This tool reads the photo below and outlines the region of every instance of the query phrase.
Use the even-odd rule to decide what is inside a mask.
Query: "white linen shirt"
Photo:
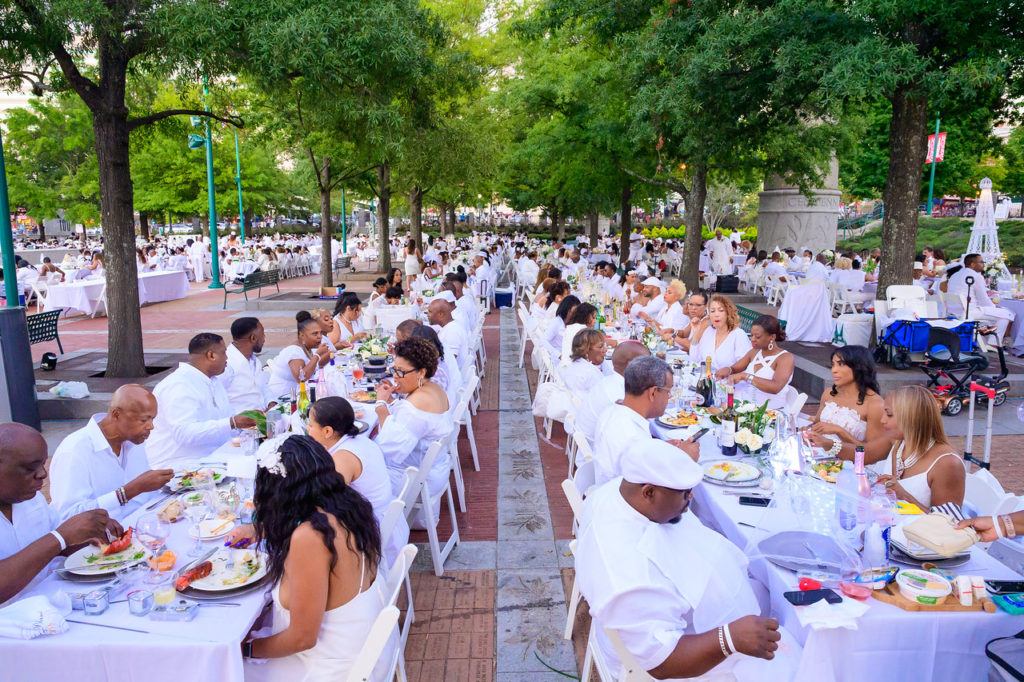
[[[149,495],[140,495],[121,507],[115,490],[149,470],[145,444],[136,445],[127,441],[122,444],[120,453],[114,454],[98,423],[107,415],[102,413],[93,416],[84,427],[68,435],[55,450],[50,466],[50,495],[53,508],[63,520],[90,509],[103,508],[114,518],[123,519],[144,502]]]
[[[224,373],[218,379],[224,386],[233,411],[239,413],[248,410],[264,410],[272,398],[269,396],[266,375],[262,368],[262,364],[254,353],[248,360],[233,343],[227,346],[227,365]]]
[[[575,429],[585,437],[593,447],[599,417],[603,411],[616,402],[624,399],[624,377],[616,372],[602,378],[586,395],[576,412],[575,421]]]
[[[704,332],[695,346],[691,346],[690,357],[693,362],[702,362],[711,356],[711,365],[712,371],[732,366],[752,348],[748,335],[738,326],[731,331],[716,349],[716,330],[709,326]]]
[[[456,308],[463,311],[465,316],[469,321],[470,325],[468,332],[471,332],[473,327],[477,322],[480,313],[477,305],[473,297],[464,294],[456,300]],[[454,318],[456,311],[453,311]]]
[[[658,319],[659,325],[663,328],[679,331],[685,328],[689,323],[689,317],[685,312],[680,301],[677,300],[663,310]]]
[[[472,359],[469,354],[469,344],[468,335],[460,323],[453,320],[437,330],[439,338],[445,349],[445,358],[451,353],[461,369],[466,368]]]
[[[635,448],[644,439],[652,438],[649,421],[629,407],[621,404],[612,404],[598,416],[598,425],[594,440],[595,484],[600,485],[620,475],[621,471],[621,458],[627,449]]]
[[[56,510],[49,505],[41,492],[37,492],[34,497],[26,501],[12,505],[11,521],[4,515],[0,513],[0,560],[6,559],[16,554],[51,531],[57,529],[61,521]],[[13,603],[23,596],[27,596],[31,589],[49,575],[50,571],[45,568],[18,593],[5,602],[0,602],[0,606]],[[63,565],[64,557],[57,557],[51,565]]]
[[[577,358],[562,369],[563,379],[569,391],[580,396],[585,395],[587,391],[602,379],[601,367],[595,365],[585,358]]]
[[[233,431],[229,423],[233,413],[224,387],[220,381],[211,378],[188,363],[182,362],[174,372],[159,383],[153,391],[158,403],[158,413],[146,449],[151,468],[173,467],[177,463],[200,460],[231,439]]]

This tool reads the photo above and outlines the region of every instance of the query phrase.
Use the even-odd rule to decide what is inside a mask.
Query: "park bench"
[[[257,271],[245,276],[242,281],[241,285],[233,287],[229,284],[225,284],[224,291],[224,304],[223,308],[226,309],[227,296],[230,294],[242,293],[248,301],[248,291],[254,290],[258,290],[258,298],[262,297],[262,287],[275,286],[278,292],[280,291],[278,283],[279,275],[278,270],[270,270],[268,271]]]
[[[737,306],[740,319],[740,325],[743,331],[749,334],[753,324],[763,313],[757,311],[743,306]],[[780,320],[780,324],[784,329],[786,325],[786,321]]]
[[[58,331],[58,319],[63,309],[58,308],[49,311],[26,315],[26,319],[30,344],[34,344],[53,340],[57,341],[60,353],[63,354],[63,350]]]

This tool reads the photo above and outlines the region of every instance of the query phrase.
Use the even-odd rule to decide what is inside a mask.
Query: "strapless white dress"
[[[867,424],[856,410],[844,406],[840,406],[834,402],[826,402],[819,417],[820,421],[836,425],[844,429],[857,440],[863,441],[866,436],[866,430]]]

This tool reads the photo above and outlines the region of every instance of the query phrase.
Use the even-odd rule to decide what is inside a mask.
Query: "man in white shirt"
[[[196,282],[202,282],[205,278],[205,264],[206,250],[202,240],[196,240],[188,239],[186,243],[190,262]]]
[[[42,436],[32,428],[18,423],[0,423],[0,605],[14,598],[34,581],[54,558],[62,554],[69,554],[88,542],[109,542],[108,537],[118,537],[123,532],[119,524],[111,519],[104,509],[95,509],[78,514],[61,523],[57,511],[48,505],[41,489],[47,477],[47,446]]]
[[[968,319],[979,319],[988,321],[997,326],[998,338],[1001,342],[1015,316],[1011,311],[996,306],[989,297],[983,273],[984,269],[984,260],[980,254],[968,254],[963,259],[964,267],[950,277],[947,284],[947,293],[964,295],[965,300],[970,297]],[[947,302],[948,311],[955,315],[964,315],[961,305]],[[968,286],[967,277],[973,278],[973,282]]]
[[[180,363],[178,368],[155,387],[154,394],[159,405],[153,432],[147,445],[147,454],[151,466],[156,467],[200,460],[230,440],[235,429],[252,428],[256,423],[252,418],[234,413],[223,385],[216,378],[224,372],[227,362],[227,350],[222,337],[211,333],[199,333],[189,343],[189,361]]]
[[[809,282],[817,280],[825,282],[829,281],[830,275],[827,266],[827,258],[823,253],[819,253],[813,263],[809,265],[806,271],[806,275],[805,282]]]
[[[105,509],[113,518],[124,519],[144,501],[143,494],[159,490],[173,477],[173,469],[150,470],[144,444],[152,431],[158,403],[149,389],[135,384],[126,384],[114,391],[107,414],[95,414],[84,427],[68,435],[55,450],[50,467],[51,484],[50,491],[52,505],[63,519],[93,508]]]
[[[776,251],[771,255],[771,259],[765,268],[765,276],[773,275],[781,282],[787,282],[787,273],[786,268],[782,265],[780,252]]]
[[[521,258],[518,263],[519,273],[521,281],[528,287],[534,284],[539,274],[539,266],[537,263],[537,252],[531,251]]]
[[[651,355],[634,358],[627,366],[624,373],[624,397],[621,403],[612,404],[600,413],[594,440],[595,481],[598,486],[621,474],[621,459],[627,451],[652,438],[648,419],[658,418],[664,413],[673,385],[673,376],[667,362]],[[670,441],[695,459],[699,456],[698,444]]]
[[[638,317],[642,317],[641,312],[649,319],[657,319],[668,305],[661,294],[665,283],[661,280],[655,277],[648,277],[641,282],[645,286],[644,294],[649,297],[649,301],[635,310]]]
[[[441,284],[438,290],[438,296],[453,304],[452,311],[452,318],[462,327],[464,332],[468,335],[472,333],[474,326],[474,322],[470,314],[468,305],[459,305],[459,300],[464,298],[471,306],[475,307],[475,303],[468,297],[459,295],[457,286],[455,281],[449,280]]]
[[[262,351],[265,341],[265,330],[260,321],[253,317],[240,317],[231,324],[232,344],[227,347],[227,364],[224,372],[219,379],[224,386],[233,411],[240,412],[251,410],[265,410],[272,399],[267,388],[267,375],[256,355]]]
[[[726,538],[703,525],[688,508],[695,487],[702,483],[703,469],[667,443],[649,439],[637,445],[623,461],[623,474],[587,495],[581,514],[576,555],[576,575],[581,594],[586,598],[593,617],[597,643],[615,676],[621,675],[621,663],[604,630],[615,633],[643,669],[656,679],[734,680],[764,682],[792,679],[799,656],[798,646],[787,636],[787,647],[774,659],[783,635],[775,618],[760,618],[758,602],[747,575],[748,558]]]
[[[463,329],[461,325],[453,320],[452,313],[453,304],[439,296],[430,303],[427,310],[428,321],[435,329],[445,349],[445,357],[453,357],[457,362],[461,370],[465,370],[471,361],[468,336]],[[442,292],[450,297],[452,296],[451,292]]]
[[[626,368],[635,357],[649,356],[650,352],[645,345],[634,341],[623,341],[616,346],[611,357],[613,373],[602,378],[583,398],[582,402],[576,412],[575,421],[576,432],[581,433],[593,447],[598,423],[598,418],[606,408],[625,398],[624,375]]]
[[[732,274],[732,266],[733,248],[731,242],[723,237],[721,229],[717,230],[714,239],[710,240],[709,244],[712,272]]]

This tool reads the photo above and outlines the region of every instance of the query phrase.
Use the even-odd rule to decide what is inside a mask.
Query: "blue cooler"
[[[514,292],[514,288],[508,288],[496,287],[494,291],[494,304],[496,308],[509,308],[513,307]]]

